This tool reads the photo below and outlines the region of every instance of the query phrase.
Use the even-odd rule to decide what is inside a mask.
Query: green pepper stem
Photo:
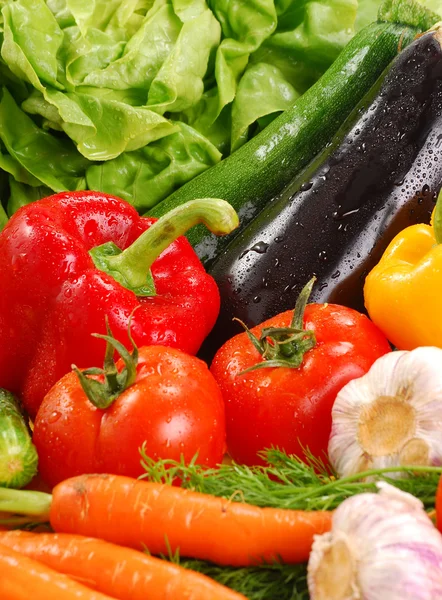
[[[433,221],[433,228],[435,237],[437,244],[442,244],[442,189],[439,195],[435,209]]]
[[[50,509],[52,501],[52,495],[47,493],[35,491],[21,490],[17,490],[6,488],[0,488],[0,513],[4,512],[9,513],[29,516],[38,517],[38,520],[45,521],[49,520]],[[35,518],[29,520],[34,522]]]
[[[185,234],[192,226],[202,223],[213,233],[217,235],[226,235],[239,226],[239,218],[232,206],[224,200],[211,198],[204,198],[190,201],[170,211],[162,217],[146,231],[129,247],[119,254],[107,258],[107,262],[111,270],[123,274],[131,288],[142,287],[145,283],[153,263],[170,244],[180,236]]]

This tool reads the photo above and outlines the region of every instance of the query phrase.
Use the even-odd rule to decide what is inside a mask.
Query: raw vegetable
[[[421,4],[428,8],[428,9],[433,11],[440,16],[442,16],[442,8],[439,0],[420,0],[420,4]]]
[[[301,457],[306,446],[315,457],[325,459],[331,428],[331,410],[337,394],[346,383],[365,374],[376,359],[390,351],[388,341],[380,331],[366,316],[346,307],[330,304],[306,304],[313,281],[304,288],[297,302],[295,310],[279,314],[251,330],[236,336],[224,344],[216,354],[210,369],[222,391],[226,410],[227,445],[229,453],[236,462],[252,465],[262,462],[261,451],[274,446]]]
[[[231,321],[234,316],[252,326],[294,306],[298,290],[314,273],[319,280],[311,298],[318,302],[332,302],[363,310],[362,283],[366,273],[374,266],[393,237],[409,224],[429,220],[435,198],[442,184],[442,161],[438,160],[442,130],[442,87],[441,83],[442,53],[439,30],[421,36],[396,58],[386,79],[371,91],[323,153],[235,239],[209,270],[219,285],[222,311],[206,345],[206,356],[211,357],[224,341],[239,331],[239,326]],[[378,295],[387,311],[391,310],[405,336],[409,329],[399,317],[396,306],[405,296],[395,293],[395,298]],[[419,344],[433,345],[427,338]],[[410,308],[407,304],[407,321]]]
[[[131,549],[121,547],[101,540],[65,534],[55,534],[33,533],[22,531],[10,531],[0,535],[0,544],[20,553],[76,580],[84,582],[87,586],[118,600],[208,600],[245,600],[244,596],[236,593],[204,576],[170,563]]]
[[[87,473],[110,473],[138,477],[144,472],[140,462],[139,448],[143,445],[147,454],[154,459],[168,458],[192,460],[196,453],[200,463],[214,467],[222,461],[225,450],[225,425],[224,404],[220,391],[205,362],[178,350],[161,346],[149,346],[135,349],[132,356],[112,338],[108,337],[103,381],[97,380],[98,369],[70,372],[54,385],[42,401],[35,420],[33,438],[40,457],[39,471],[45,482],[52,486],[69,477]],[[115,365],[113,358],[114,345],[123,358]]]
[[[215,194],[228,200],[239,213],[242,230],[262,208],[284,188],[303,167],[327,144],[354,107],[375,82],[397,53],[399,45],[405,45],[411,41],[417,29],[389,23],[373,23],[353,38],[324,76],[295,103],[245,146],[207,172],[190,182],[155,207],[149,214],[159,216],[194,197],[200,195],[202,191],[208,196]],[[194,228],[187,236],[204,263],[209,263],[221,255],[231,236],[221,242],[200,228]]]
[[[359,475],[341,479],[335,477],[316,461],[306,464],[277,450],[270,450],[265,453],[267,466],[251,467],[235,464],[223,465],[218,469],[204,469],[196,465],[187,465],[165,461],[154,463],[148,460],[146,465],[149,478],[171,482],[178,476],[187,488],[199,490],[237,500],[241,499],[264,506],[271,506],[291,508],[330,509],[339,506],[347,497],[366,492],[376,492],[376,484],[366,480],[369,475],[374,479],[387,481],[421,499],[429,511],[433,512],[435,494],[442,467],[408,467],[405,471],[409,474],[408,478],[389,479],[392,475],[396,475],[397,467],[374,470],[362,475],[364,482]],[[206,574],[242,593],[252,600],[294,600],[308,600],[305,565],[262,565],[258,568],[239,568],[221,567],[202,561],[180,559],[180,564]]]
[[[180,564],[187,568],[201,572],[215,580],[243,594],[250,600],[295,600],[308,600],[306,577],[306,565],[288,565],[277,563],[269,565],[257,565],[253,567],[223,567],[202,561],[194,560],[182,560]]]
[[[23,487],[29,483],[37,472],[38,457],[36,449],[32,442],[30,432],[24,417],[21,412],[18,400],[6,390],[0,389],[0,486],[19,488]]]
[[[442,378],[440,366],[442,362],[442,350],[434,347],[420,347],[412,351],[396,351],[380,357],[363,377],[351,381],[341,389],[336,398],[332,411],[332,429],[328,451],[331,464],[340,477],[371,469],[389,466],[412,465],[439,465],[442,461]]]
[[[30,415],[34,417],[45,394],[75,364],[81,368],[101,363],[104,349],[103,340],[90,337],[93,332],[105,333],[105,314],[117,339],[128,346],[127,328],[130,314],[139,306],[132,319],[132,333],[137,346],[153,344],[175,347],[194,354],[215,322],[219,307],[219,293],[213,280],[206,272],[183,234],[191,224],[202,221],[219,234],[230,232],[238,223],[236,214],[226,201],[195,200],[157,222],[140,217],[132,206],[117,198],[93,192],[71,192],[56,195],[24,207],[11,219],[0,235],[0,288],[8,291],[0,297],[0,385],[19,394]]]
[[[411,226],[403,230],[392,240],[378,263],[367,276],[364,287],[365,305],[371,317],[385,333],[392,343],[399,349],[410,350],[419,346],[430,345],[442,347],[442,324],[439,319],[433,318],[440,309],[440,296],[438,292],[440,284],[440,270],[442,263],[442,191],[437,202],[433,225],[419,224]],[[436,155],[437,164],[441,165],[440,155]]]
[[[232,502],[248,502],[256,505],[280,508],[327,510],[339,506],[345,498],[359,493],[377,491],[374,483],[365,480],[370,475],[374,478],[393,482],[396,487],[413,494],[423,501],[427,510],[433,510],[436,490],[442,467],[401,467],[401,471],[409,474],[408,478],[390,479],[390,475],[396,472],[398,468],[374,470],[362,475],[363,482],[358,475],[339,480],[333,476],[316,460],[308,464],[274,449],[266,452],[266,466],[248,467],[236,464],[224,464],[215,469],[206,469],[196,464],[172,461],[153,461],[145,457],[145,466],[149,480],[164,481],[170,484],[179,478],[183,487],[224,497]],[[276,563],[246,567],[228,567],[193,559],[184,559],[175,551],[171,559],[183,566],[201,572],[242,593],[250,600],[292,600],[296,598],[306,600],[306,565],[284,565]],[[13,492],[16,500],[5,498],[0,489],[0,510],[17,510],[17,492]],[[28,505],[36,512],[45,513],[47,497],[43,495],[43,505],[39,507],[40,498],[32,496],[33,501]],[[21,525],[26,518],[10,516],[10,524]],[[38,518],[30,516],[27,521]]]
[[[52,528],[57,532],[91,536],[138,549],[146,548],[153,554],[162,554],[179,549],[180,555],[203,559],[225,565],[242,566],[277,560],[292,563],[307,561],[314,535],[329,530],[331,513],[320,511],[293,511],[258,507],[170,486],[111,475],[86,475],[69,479],[55,486],[52,495],[39,492],[0,490],[0,509],[27,514],[31,513],[43,519],[48,517]]]
[[[75,582],[65,575],[56,572],[42,564],[23,555],[6,546],[0,545],[0,567],[1,571],[0,584],[0,597],[6,600],[28,600],[32,598],[48,600],[111,600],[111,597],[92,590],[80,583]]]
[[[379,494],[361,494],[348,499],[334,512],[332,530],[322,536],[316,536],[308,566],[308,584],[311,600],[358,600],[365,597],[374,600],[402,600],[406,598],[429,600],[442,597],[442,538],[423,509],[422,502],[411,495],[406,494],[385,483],[379,483]]]
[[[164,482],[172,485],[177,478],[181,481],[181,486],[188,489],[218,496],[237,502],[245,502],[259,506],[299,510],[333,510],[347,498],[356,494],[377,491],[373,480],[390,482],[396,487],[421,499],[427,509],[432,510],[442,467],[414,466],[406,466],[375,469],[341,479],[322,461],[314,457],[308,452],[306,458],[300,459],[276,449],[271,449],[262,453],[264,464],[250,467],[236,463],[224,464],[215,469],[208,469],[194,463],[186,464],[182,461],[153,461],[144,455],[144,464],[147,476],[151,481]],[[0,509],[3,510],[6,505],[0,492]],[[9,489],[4,494],[9,495]]]
[[[0,167],[10,174],[11,192],[15,181],[22,185],[22,196],[30,201],[42,183],[57,192],[88,187],[123,197],[143,212],[186,182],[218,162],[225,155],[254,135],[266,122],[285,109],[323,73],[354,34],[357,0],[296,1],[250,0],[181,2],[165,0],[123,3],[119,0],[66,1],[42,0],[2,1],[1,70],[0,82],[14,97],[0,102],[0,135],[4,160]]]

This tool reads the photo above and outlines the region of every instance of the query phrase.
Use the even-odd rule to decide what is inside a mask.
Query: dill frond
[[[234,463],[221,465],[218,469],[209,469],[197,464],[195,459],[187,465],[182,461],[165,460],[156,462],[151,460],[142,449],[142,463],[146,473],[143,477],[153,481],[160,481],[171,484],[175,480],[180,480],[183,487],[197,491],[227,498],[237,502],[246,502],[257,506],[304,510],[330,510],[336,508],[344,499],[359,493],[376,491],[375,481],[383,480],[421,499],[427,509],[434,508],[435,494],[442,467],[401,466],[368,471],[349,477],[338,479],[323,462],[306,453],[306,463],[275,448],[263,452],[268,465],[250,467]],[[393,479],[390,475],[399,473],[403,476]]]
[[[250,600],[308,600],[309,596],[307,588],[305,565],[285,565],[277,564],[238,568],[230,567],[223,567],[198,560],[181,560],[181,566],[200,572],[246,596]]]

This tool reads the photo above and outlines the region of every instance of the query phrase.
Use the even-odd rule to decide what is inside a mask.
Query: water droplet
[[[264,242],[259,242],[253,246],[250,250],[261,254],[265,253],[269,247],[269,244]]]
[[[307,191],[311,189],[313,185],[313,182],[309,181],[311,182],[305,182],[301,185],[300,190],[301,192]]]
[[[111,216],[108,220],[108,226],[111,227],[118,225],[119,221],[118,220],[115,216]]]
[[[49,417],[48,418],[48,423],[52,424],[58,421],[61,416],[61,413],[58,411],[53,411]]]
[[[348,210],[344,212],[336,211],[332,214],[333,219],[336,220],[340,220],[345,218],[360,211],[359,207],[354,209]]]

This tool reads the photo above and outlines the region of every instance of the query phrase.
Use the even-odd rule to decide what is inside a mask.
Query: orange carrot
[[[52,570],[46,566],[19,553],[5,546],[0,545],[0,599],[6,600],[112,600],[109,596],[96,592],[64,575]]]
[[[54,487],[50,512],[50,521],[54,531],[79,534],[102,539],[122,545],[140,549],[147,547],[152,554],[168,553],[168,544],[173,552],[178,548],[181,556],[204,559],[223,565],[244,566],[264,561],[282,560],[287,563],[303,562],[308,559],[314,535],[329,531],[331,523],[331,513],[318,511],[310,512],[258,507],[166,485],[142,481],[121,476],[107,475],[85,475],[71,478]]]
[[[4,545],[33,559],[41,562],[50,568],[65,574],[98,591],[121,600],[246,600],[244,596],[239,594],[201,574],[185,569],[167,561],[152,557],[138,551],[122,547],[100,540],[67,534],[37,534],[21,531],[12,531],[0,534],[0,545]]]

